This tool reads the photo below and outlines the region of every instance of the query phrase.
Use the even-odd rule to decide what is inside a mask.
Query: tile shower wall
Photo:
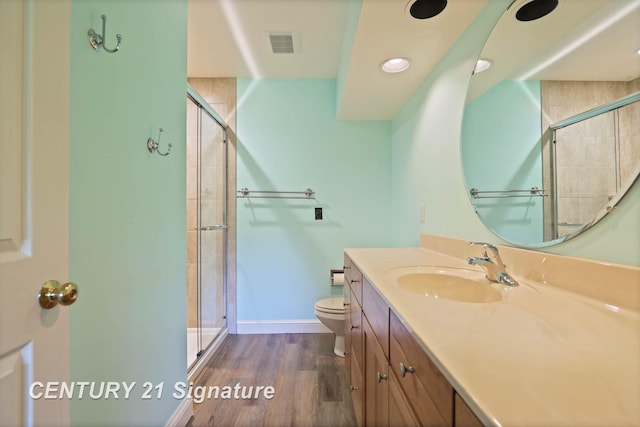
[[[187,217],[186,221],[187,245],[187,328],[194,328],[198,326],[197,317],[198,306],[197,297],[197,233],[196,229],[197,225],[197,149],[196,149],[198,133],[197,126],[197,118],[198,110],[196,105],[188,99],[187,104],[187,149],[186,153],[187,163],[187,188],[186,192],[187,200]]]
[[[562,129],[557,132],[557,162],[558,192],[557,203],[559,227],[558,235],[570,234],[580,225],[591,220],[622,187],[628,185],[640,157],[638,148],[640,133],[637,124],[640,119],[640,107],[637,103],[620,110],[617,124],[611,112]],[[541,87],[542,111],[542,130],[548,129],[549,125],[564,119],[615,100],[638,90],[640,79],[628,82],[543,81]],[[544,149],[544,187],[551,189],[550,154],[551,145],[547,139]],[[545,203],[545,238],[552,238],[552,203]],[[616,147],[616,136],[620,138]]]
[[[638,169],[638,165],[640,161],[640,103],[636,102],[619,110],[619,119],[620,123],[619,128],[620,160],[620,171],[621,187],[628,185],[630,181],[634,179],[634,174]],[[640,91],[640,78],[638,78],[628,84],[629,93]]]
[[[227,257],[227,301],[235,301],[236,265],[235,181],[236,167],[235,131],[236,127],[236,80],[231,78],[191,78],[187,81],[192,87],[230,127],[228,134],[228,144],[227,221],[228,228]],[[190,121],[187,140],[187,249],[188,327],[197,327],[197,233],[195,229],[197,225],[197,168],[196,125]],[[207,154],[207,150],[217,147],[219,151],[224,147],[211,137],[220,138],[222,133],[216,128],[204,129],[203,135],[207,141],[203,146],[203,172],[215,173],[215,168],[221,168],[223,159],[222,152]],[[205,293],[204,298],[213,303],[203,305],[203,319],[213,319],[216,313],[225,313],[224,300],[221,286],[208,286],[203,282]],[[216,188],[202,189],[204,206],[221,205],[221,198],[225,195],[220,181]],[[216,238],[208,246],[217,251],[223,251],[223,233],[204,234],[202,238]],[[235,333],[235,306],[232,302],[226,309],[228,330]],[[213,258],[214,252],[206,254],[202,267],[203,269],[214,268]],[[202,277],[221,277],[223,265],[217,265],[218,271],[205,272]],[[209,164],[206,159],[216,158],[216,164]],[[193,112],[188,112],[189,118],[196,112],[192,104]],[[203,327],[213,327],[217,325],[202,324]],[[206,121],[208,127],[213,123]],[[223,217],[219,215],[221,223]]]

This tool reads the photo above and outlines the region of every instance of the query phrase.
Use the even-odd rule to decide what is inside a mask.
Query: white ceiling
[[[346,32],[349,0],[189,0],[188,49],[188,77],[337,78],[340,69],[344,68],[344,85],[337,112],[339,119],[376,120],[391,120],[414,91],[486,4],[488,0],[450,0],[445,10],[438,16],[425,20],[414,20],[405,11],[408,0],[363,0],[355,33]],[[607,68],[619,71],[614,79],[640,77],[640,56],[633,54],[640,46],[640,0],[560,0],[560,5],[553,13],[538,21],[523,24],[512,19],[496,28],[499,36],[490,38],[485,51],[495,63],[488,72],[474,76],[474,89],[481,92],[505,77],[522,77],[523,67],[548,63],[548,56],[553,55],[558,39],[583,71],[591,69],[590,62],[614,64]],[[268,32],[294,32],[301,38],[301,52],[293,54],[272,54]],[[407,72],[389,75],[379,71],[379,64],[385,59],[394,56],[411,58],[412,66]],[[556,62],[553,66],[537,67],[539,72],[533,77],[556,78],[576,78],[573,74],[569,75],[565,63]],[[588,48],[574,49],[575,40],[606,48],[594,56]],[[599,20],[606,19],[610,25],[599,28],[593,17],[594,12]],[[343,64],[341,58],[345,47],[352,49]],[[345,40],[353,40],[352,46],[345,46]]]
[[[337,74],[343,37],[345,29],[347,0],[189,0],[188,35],[188,77],[334,78]],[[268,36],[271,31],[283,32],[288,31],[301,33],[302,43],[302,52],[298,54],[272,54]]]
[[[515,7],[511,7],[493,31],[480,56],[493,60],[494,64],[489,70],[473,76],[467,101],[471,101],[503,79],[569,80],[582,81],[630,81],[640,77],[640,56],[636,53],[640,46],[640,0],[560,0],[558,7],[544,19],[523,23],[511,18],[515,13]]]
[[[394,0],[364,0],[362,6],[348,66],[338,113],[339,119],[392,119],[414,91],[424,80],[485,5],[487,0],[460,0],[450,1],[442,13],[431,19],[417,20],[405,12],[405,5],[409,2]],[[386,59],[399,56],[409,58],[412,66],[405,73],[388,74],[381,71],[378,66]]]
[[[339,119],[384,120],[391,119],[483,7],[487,0],[452,0],[441,14],[429,20],[415,20],[404,11],[408,0],[363,0],[354,37],[346,35],[347,11],[350,0],[189,0],[188,77],[257,77],[280,78],[337,78],[345,37],[353,37],[351,52],[345,70],[344,85],[338,111]],[[294,54],[272,54],[267,33],[272,32],[300,32],[302,52]],[[404,73],[389,75],[379,70],[380,63],[387,58],[397,56],[409,57],[412,62],[411,68]]]

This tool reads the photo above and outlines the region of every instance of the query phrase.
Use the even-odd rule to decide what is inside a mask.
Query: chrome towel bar
[[[472,188],[469,192],[473,199],[490,198],[502,198],[525,197],[532,197],[536,196],[541,197],[545,197],[549,196],[546,194],[544,189],[541,189],[536,186],[526,190],[491,190],[481,191],[476,188]]]
[[[304,191],[271,191],[249,190],[246,186],[237,191],[237,198],[265,198],[288,199],[315,199],[315,193],[312,189],[308,188]],[[296,194],[300,194],[305,196],[292,196]],[[255,193],[258,195],[251,195],[251,193]]]

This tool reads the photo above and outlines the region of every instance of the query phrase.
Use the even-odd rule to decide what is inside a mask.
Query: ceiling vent
[[[272,53],[277,54],[289,54],[300,53],[300,38],[299,33],[285,32],[271,32],[268,33],[272,51]]]

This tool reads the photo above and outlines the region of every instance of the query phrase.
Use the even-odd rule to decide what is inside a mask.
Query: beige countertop
[[[501,301],[482,303],[460,302],[416,294],[398,287],[389,270],[414,266],[449,266],[481,271],[481,268],[468,265],[465,259],[422,248],[346,249],[346,253],[404,323],[454,387],[485,425],[512,426],[640,426],[640,313],[631,309],[621,308],[553,286],[513,274],[521,286],[507,287],[484,280],[484,285],[493,287],[503,295]],[[632,270],[632,281],[640,277]]]

